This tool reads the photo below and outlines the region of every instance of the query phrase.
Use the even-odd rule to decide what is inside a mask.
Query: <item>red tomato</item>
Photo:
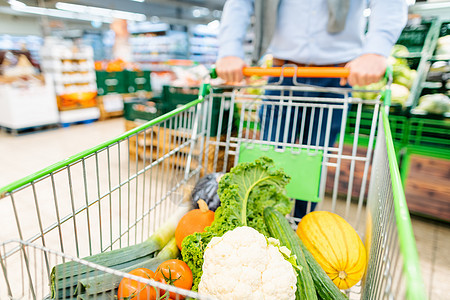
[[[183,289],[190,290],[192,286],[193,280],[192,272],[185,262],[176,259],[172,259],[162,263],[156,271],[154,280],[177,287]],[[177,293],[170,292],[170,298],[175,299],[184,299],[185,297],[180,295],[177,297]],[[167,292],[161,289],[161,297]]]
[[[156,292],[155,288],[149,285],[127,278],[123,278],[120,283],[117,296],[119,300],[156,300]],[[155,273],[149,269],[143,268],[139,268],[127,273],[129,274],[137,276],[148,279],[154,279]]]

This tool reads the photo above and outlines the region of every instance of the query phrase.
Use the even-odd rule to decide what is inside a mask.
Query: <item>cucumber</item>
[[[310,271],[304,255],[300,245],[300,240],[289,224],[286,218],[282,214],[271,207],[267,207],[264,211],[264,220],[271,236],[279,240],[282,246],[286,246],[291,251],[293,255],[296,255],[297,264],[303,269],[297,272],[298,273],[296,297],[297,299],[306,300],[314,300],[318,299]]]
[[[300,245],[305,257],[314,283],[319,299],[324,300],[348,300],[348,297],[343,293],[339,289],[332,281],[315,259],[300,239],[299,238]]]

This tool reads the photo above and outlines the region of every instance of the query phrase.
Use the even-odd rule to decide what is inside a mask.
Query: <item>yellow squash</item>
[[[297,234],[314,257],[338,288],[343,289],[348,289],[360,281],[364,274],[366,266],[366,253],[365,248],[360,238],[351,225],[346,222],[343,218],[334,213],[323,211],[317,211],[310,213],[303,217],[297,228]]]

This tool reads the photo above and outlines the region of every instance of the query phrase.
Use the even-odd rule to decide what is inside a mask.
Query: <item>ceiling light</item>
[[[199,9],[195,9],[192,11],[192,15],[196,18],[202,17],[201,16],[201,11]]]
[[[115,10],[97,7],[80,5],[68,3],[61,2],[57,2],[55,5],[56,8],[60,10],[80,13],[83,14],[88,14],[98,16],[106,16],[106,17],[122,19],[133,21],[145,21],[146,17],[144,14]]]
[[[146,1],[144,0],[130,0],[136,2],[141,2],[141,3]]]
[[[210,10],[208,8],[204,7],[193,7],[192,10],[192,15],[196,18],[208,16],[210,14]]]
[[[24,7],[28,6],[24,3],[16,0],[9,0],[8,2],[12,8],[13,6],[17,8],[20,7]]]
[[[9,2],[12,9],[16,11],[33,14],[42,15],[59,18],[63,18],[80,20],[85,21],[98,21],[106,23],[112,23],[112,18],[106,18],[98,16],[88,15],[83,15],[78,13],[53,9],[32,6],[28,6],[22,2],[14,0],[10,0]]]

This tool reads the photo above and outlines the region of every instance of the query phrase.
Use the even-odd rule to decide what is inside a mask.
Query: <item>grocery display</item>
[[[93,51],[91,47],[83,46],[77,46],[72,43],[56,39],[46,39],[40,53],[42,70],[47,76],[51,76],[58,101],[58,107],[60,111],[71,109],[91,107],[96,107],[95,97],[97,93],[95,72],[94,68]]]
[[[9,78],[8,81],[0,80],[0,126],[10,129],[15,133],[34,127],[46,125],[54,125],[59,123],[59,119],[58,110],[54,95],[54,88],[51,82],[51,77],[35,76]]]
[[[381,3],[353,1],[348,11],[339,1],[320,1],[308,4],[282,0],[273,2],[212,0],[196,1],[99,1],[39,2],[10,0],[0,5],[0,190],[0,299],[89,300],[262,299],[352,300],[361,299],[445,299],[450,292],[445,284],[447,239],[450,219],[450,3],[443,1],[391,1],[395,11]],[[357,63],[372,61],[385,70],[377,78]],[[380,23],[380,11],[389,12]]]
[[[447,178],[444,170],[450,168],[449,140],[450,136],[449,115],[450,104],[448,87],[446,83],[446,79],[450,73],[449,64],[449,57],[445,55],[445,42],[450,33],[448,20],[440,19],[436,22],[437,28],[432,46],[427,55],[422,58],[425,72],[420,82],[421,89],[416,90],[416,98],[412,107],[408,119],[406,139],[402,150],[404,154],[402,158],[401,171],[407,197],[411,212],[449,222],[450,218],[448,191],[445,184],[441,185]],[[431,201],[432,205],[424,206],[421,201],[424,196]]]

